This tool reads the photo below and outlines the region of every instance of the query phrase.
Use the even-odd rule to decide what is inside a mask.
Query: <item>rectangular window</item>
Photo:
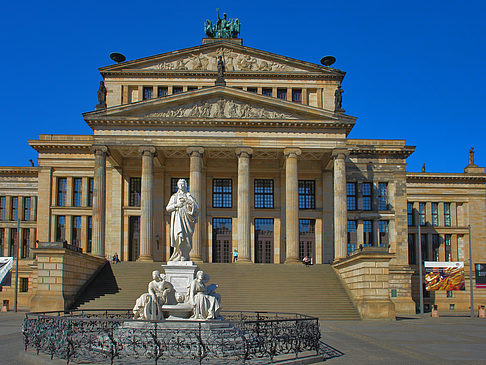
[[[432,224],[432,226],[436,227],[437,226],[439,225],[438,220],[439,215],[438,212],[438,203],[433,203],[435,202],[431,203]]]
[[[158,89],[158,95],[159,99],[160,97],[164,97],[168,95],[168,87],[166,86],[159,86]]]
[[[363,223],[363,243],[364,247],[368,247],[373,246],[373,222],[370,220],[364,220]]]
[[[273,179],[254,179],[254,202],[255,208],[274,208],[274,183]]]
[[[86,251],[87,253],[91,253],[92,243],[92,216],[88,216],[87,229],[87,246]]]
[[[17,228],[11,228],[10,231],[10,235],[11,235],[10,239],[10,243],[9,252],[8,256],[16,256],[15,249],[17,242],[18,235],[17,230]]]
[[[12,197],[11,204],[11,220],[16,221],[18,218],[18,197]]]
[[[183,87],[181,86],[174,86],[173,89],[173,94],[178,94],[183,92]]]
[[[448,203],[444,203],[444,225],[447,226],[451,226],[450,206],[452,204]]]
[[[356,183],[348,183],[346,184],[347,194],[347,210],[353,211],[357,209],[357,202],[356,187]]]
[[[4,250],[5,234],[5,230],[4,228],[0,228],[0,256],[3,256],[7,254],[4,254]]]
[[[177,192],[178,190],[178,188],[177,184],[180,179],[182,179],[186,180],[187,184],[188,192],[190,189],[190,179],[188,178],[171,178],[171,195]]]
[[[445,246],[445,261],[449,261],[448,262],[452,261],[452,257],[451,238],[451,234],[445,234],[444,240]]]
[[[31,197],[25,197],[24,200],[23,217],[25,221],[30,221],[31,219]]]
[[[94,182],[94,180],[93,178],[89,178],[88,183],[88,206],[92,208],[93,202]]]
[[[71,240],[71,244],[78,247],[81,247],[81,216],[73,216],[72,219],[72,225]]]
[[[388,221],[379,221],[379,246],[382,247],[388,247],[389,242],[388,233]]]
[[[365,210],[371,210],[372,208],[372,184],[370,183],[363,183],[362,186],[362,202],[363,206],[362,209]]]
[[[426,203],[424,202],[420,202],[419,205],[419,222],[420,226],[425,226],[426,224]]]
[[[6,203],[6,198],[7,197],[3,196],[1,197],[0,198],[0,220],[5,220],[6,214],[5,215]]]
[[[414,219],[413,204],[412,202],[408,202],[407,205],[407,210],[408,226],[413,226],[414,224]]]
[[[299,259],[301,263],[305,256],[308,256],[312,261],[314,260],[315,242],[315,219],[299,219]]]
[[[425,261],[429,261],[428,250],[427,234],[421,234],[421,250],[422,262]]]
[[[196,86],[188,86],[187,89],[188,93],[190,91],[194,91],[198,89],[198,87]]]
[[[72,205],[76,207],[78,207],[82,206],[82,178],[74,178],[73,181],[73,198]]]
[[[298,103],[302,103],[302,89],[292,89],[292,101]]]
[[[277,91],[277,98],[284,100],[287,100],[287,89],[283,88],[278,88]]]
[[[381,182],[379,183],[378,194],[378,210],[382,211],[390,209],[388,207],[388,203],[387,192],[388,184],[386,183]]]
[[[440,235],[438,234],[433,234],[432,237],[432,252],[433,256],[432,260],[435,261],[440,261],[439,255],[440,243]]]
[[[57,242],[61,242],[65,241],[65,235],[66,217],[64,216],[57,216],[56,219],[56,240]]]
[[[416,254],[415,235],[413,234],[408,234],[408,250],[409,264],[414,265],[416,264]]]
[[[315,180],[298,180],[298,195],[299,209],[315,209]]]
[[[213,208],[232,208],[232,179],[213,179],[213,193],[212,191]]]
[[[67,184],[67,178],[58,178],[57,181],[57,206],[66,206],[66,202]]]
[[[28,278],[23,278],[21,277],[19,281],[19,292],[28,292]]]
[[[22,231],[22,239],[21,254],[21,258],[25,258],[28,257],[29,254],[30,230],[29,228],[23,228]]]
[[[255,87],[248,87],[247,90],[248,92],[257,93],[257,88]]]
[[[143,100],[152,99],[153,95],[153,87],[151,86],[144,86],[143,89]]]
[[[129,183],[129,206],[138,207],[140,207],[141,203],[141,178],[139,177],[131,177]]]
[[[349,255],[354,251],[356,250],[357,240],[357,222],[353,220],[348,220],[347,223],[347,254]]]
[[[271,97],[272,95],[272,88],[262,88],[262,95]]]

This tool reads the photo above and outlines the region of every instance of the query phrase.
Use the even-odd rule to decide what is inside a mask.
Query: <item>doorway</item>
[[[231,263],[232,232],[232,218],[213,218],[213,230],[212,253],[212,262],[219,263]]]
[[[255,263],[273,263],[274,231],[274,220],[270,218],[255,218]]]
[[[140,252],[140,216],[129,216],[129,236],[128,259],[130,261],[135,261],[138,259]]]

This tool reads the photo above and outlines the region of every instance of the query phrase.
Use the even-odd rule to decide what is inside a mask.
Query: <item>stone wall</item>
[[[333,266],[345,284],[352,296],[353,301],[357,307],[360,314],[363,319],[395,319],[395,304],[390,300],[389,269],[389,264],[394,255],[377,248],[365,248],[364,250],[352,256],[346,258],[334,264]]]

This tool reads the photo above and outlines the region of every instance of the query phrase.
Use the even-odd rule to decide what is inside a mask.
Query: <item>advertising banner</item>
[[[12,273],[11,273],[13,265],[13,257],[0,257],[0,287],[7,286],[11,286],[11,279]]]
[[[486,288],[486,264],[482,263],[483,264],[475,264],[475,274],[476,284],[476,288]]]
[[[426,277],[425,275],[426,290],[429,291],[443,290],[447,291],[460,290],[465,290],[464,266],[464,262],[441,262],[428,261],[424,262]]]

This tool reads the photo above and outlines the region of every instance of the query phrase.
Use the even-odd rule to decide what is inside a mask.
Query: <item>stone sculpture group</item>
[[[134,319],[151,320],[158,321],[166,319],[188,319],[199,320],[220,319],[221,299],[219,294],[215,292],[217,284],[206,285],[209,276],[199,269],[190,259],[190,252],[192,248],[192,238],[199,211],[199,207],[196,201],[187,190],[187,182],[181,178],[178,182],[178,191],[172,195],[166,208],[171,213],[170,242],[174,250],[167,265],[163,265],[165,270],[164,274],[154,270],[152,274],[153,279],[148,285],[148,292],[141,295],[136,301],[133,311]]]

